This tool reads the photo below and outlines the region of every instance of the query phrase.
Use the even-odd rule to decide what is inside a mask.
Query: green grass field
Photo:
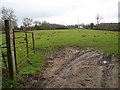
[[[48,30],[44,31],[46,30],[42,31],[37,31],[33,32],[35,33],[35,39],[36,39],[35,41],[36,45],[35,47],[40,49],[47,50],[52,50],[55,48],[53,47],[62,46],[66,46],[70,45],[73,46],[88,47],[92,47],[96,49],[104,50],[106,52],[111,53],[118,54],[118,32],[107,31],[93,30],[54,30],[52,31]],[[84,36],[86,37],[83,37]]]
[[[36,67],[34,67],[30,64],[27,62],[24,63],[18,70],[19,70],[19,74],[18,75],[19,79],[22,78],[21,75],[26,74],[33,74],[33,75],[38,71],[42,70],[42,66],[46,65],[45,64],[45,62],[44,62],[46,58],[43,56],[43,52],[50,51],[57,49],[57,47],[74,46],[80,47],[82,50],[82,47],[91,47],[95,49],[102,50],[107,53],[112,54],[118,55],[120,52],[118,52],[118,32],[108,31],[94,30],[76,29],[73,29],[69,30],[46,30],[32,31],[34,32],[35,40],[35,48],[36,52],[34,55],[32,52],[31,56],[30,54],[31,60]],[[19,42],[25,41],[23,37],[22,39],[17,39],[16,42],[17,43],[20,45],[24,44]],[[18,60],[26,55],[26,53],[17,56],[17,60]],[[24,36],[24,33],[16,33],[16,37],[20,36]],[[5,35],[1,36],[3,37],[2,41],[5,42]],[[16,50],[18,55],[19,52],[20,54],[20,48],[19,48]],[[6,79],[3,84],[4,87],[6,87]],[[23,47],[22,46],[21,51],[26,49],[27,48]],[[28,42],[29,40],[30,42],[33,41],[29,38]],[[32,46],[32,44],[29,44],[29,46]],[[31,36],[31,34],[27,34],[30,36]],[[19,65],[22,61],[18,63]],[[7,83],[8,87],[10,86]],[[28,51],[32,51],[32,48],[31,50]],[[4,51],[6,51],[5,48]],[[4,64],[3,65],[4,67]]]

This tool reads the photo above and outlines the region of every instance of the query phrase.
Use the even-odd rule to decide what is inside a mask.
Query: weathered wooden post
[[[11,20],[5,20],[5,26],[6,38],[7,52],[8,61],[9,71],[9,75],[11,80],[15,80],[16,78],[16,72],[15,59],[14,52],[13,39],[13,31],[12,27]]]

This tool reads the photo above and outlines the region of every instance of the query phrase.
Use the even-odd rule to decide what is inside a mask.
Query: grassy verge
[[[45,64],[45,62],[44,62],[46,58],[43,56],[42,52],[55,50],[57,48],[55,47],[66,46],[70,46],[87,47],[93,47],[95,49],[99,49],[110,54],[112,54],[112,53],[117,55],[119,53],[118,50],[118,32],[108,31],[93,30],[89,30],[79,29],[80,30],[74,29],[76,30],[72,29],[74,30],[44,30],[34,31],[35,37],[35,44],[36,52],[37,53],[33,54],[33,51],[31,55],[29,56],[31,57],[30,59],[33,63],[34,67],[30,64],[27,62],[26,62],[19,68],[18,69],[19,73],[18,73],[16,82],[12,81],[9,80],[8,77],[7,73],[3,73],[3,87],[11,87],[11,84],[14,87],[19,87],[19,85],[20,84],[16,83],[24,79],[23,76],[24,75],[29,74],[33,75],[37,73],[35,72],[42,70],[42,68]],[[20,38],[22,39],[16,39],[16,43],[19,45],[25,44],[23,43],[25,42],[24,38]],[[16,48],[17,54],[26,49],[26,47],[21,47],[23,48]],[[25,56],[27,54],[25,53],[18,56],[17,55],[17,60],[18,60]],[[16,33],[16,37],[20,36],[24,36],[24,33]],[[4,43],[5,39],[5,35],[1,36],[4,38],[2,40]],[[30,42],[32,41],[30,37],[28,40]],[[33,50],[31,49],[28,51],[30,52]],[[31,34],[28,34],[28,36],[31,36]],[[29,44],[29,46],[32,46],[32,44]],[[17,64],[19,65],[22,61]],[[6,49],[3,50],[6,51]],[[4,67],[4,62],[3,65]]]

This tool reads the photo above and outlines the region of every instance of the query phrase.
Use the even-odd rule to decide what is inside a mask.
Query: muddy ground
[[[103,52],[103,51],[98,50],[94,50],[91,48],[87,48],[80,50],[80,48],[74,47],[66,47],[56,51],[46,53],[45,56],[47,57],[46,64],[44,70],[38,73],[29,80],[30,84],[24,87],[29,88],[117,88],[118,86],[118,70],[117,57],[114,55],[108,55],[108,54]]]

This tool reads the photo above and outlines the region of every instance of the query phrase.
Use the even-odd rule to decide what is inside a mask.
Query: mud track
[[[50,53],[46,53],[47,60],[46,61],[46,66],[43,71],[42,71],[33,77],[31,81],[29,86],[25,86],[28,88],[117,88],[118,86],[118,68],[117,59],[115,55],[108,55],[108,54],[103,52],[103,51],[98,50],[94,50],[90,48],[87,48],[83,50],[78,49],[80,48],[72,47],[66,47],[61,50]]]

